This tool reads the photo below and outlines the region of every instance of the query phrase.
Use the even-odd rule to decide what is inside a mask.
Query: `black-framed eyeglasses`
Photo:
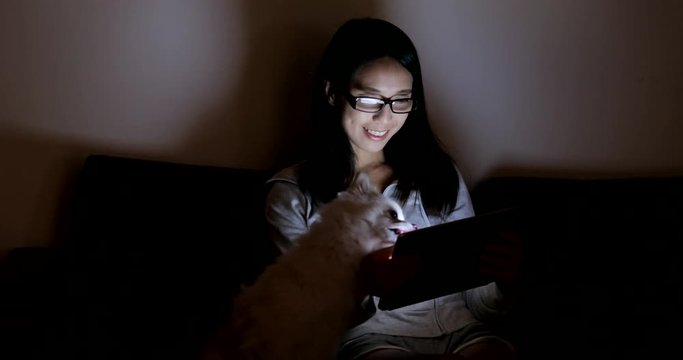
[[[372,113],[380,112],[384,106],[388,104],[392,112],[398,114],[404,114],[415,110],[416,101],[412,98],[386,99],[362,96],[358,97],[354,96],[349,93],[344,93],[345,97],[353,109],[363,112]]]

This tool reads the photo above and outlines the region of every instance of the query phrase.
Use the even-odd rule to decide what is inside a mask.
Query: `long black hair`
[[[392,167],[398,182],[395,195],[404,204],[412,191],[419,191],[425,209],[432,214],[446,215],[454,209],[457,199],[459,179],[452,159],[443,149],[432,131],[427,118],[420,65],[416,49],[408,36],[396,26],[384,20],[372,18],[362,18],[347,21],[336,31],[324,52],[316,72],[313,87],[313,130],[306,160],[302,165],[300,176],[300,187],[310,194],[316,203],[327,203],[348,186],[355,173],[355,156],[341,120],[341,110],[328,102],[326,84],[330,85],[330,91],[339,97],[347,90],[356,71],[362,66],[372,61],[385,57],[393,58],[413,75],[412,96],[415,100],[416,108],[410,113],[403,126],[390,140],[384,148],[385,163]]]

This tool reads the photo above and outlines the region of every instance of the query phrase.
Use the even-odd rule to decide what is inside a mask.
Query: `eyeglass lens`
[[[370,112],[377,112],[381,110],[385,104],[383,100],[374,98],[362,97],[358,97],[356,100],[356,109],[361,111]],[[413,106],[413,99],[394,99],[396,100],[391,100],[389,104],[393,112],[398,113],[406,113],[411,111]]]

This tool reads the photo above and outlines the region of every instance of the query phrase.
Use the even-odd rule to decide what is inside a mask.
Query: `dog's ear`
[[[378,189],[376,187],[372,182],[368,174],[363,171],[359,171],[356,175],[349,189],[350,192],[357,194],[374,194],[378,193]]]

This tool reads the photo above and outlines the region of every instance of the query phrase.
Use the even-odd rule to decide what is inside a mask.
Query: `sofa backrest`
[[[274,259],[275,247],[267,240],[264,213],[264,184],[269,175],[269,171],[180,164],[92,154],[85,162],[76,193],[73,238],[66,246],[70,257],[70,278],[78,283],[74,291],[83,294],[74,300],[89,309],[97,308],[84,316],[85,331],[102,334],[97,339],[104,348],[121,349],[165,349],[158,358],[194,353],[200,342],[226,318],[233,297],[242,285],[250,283],[263,268]]]

